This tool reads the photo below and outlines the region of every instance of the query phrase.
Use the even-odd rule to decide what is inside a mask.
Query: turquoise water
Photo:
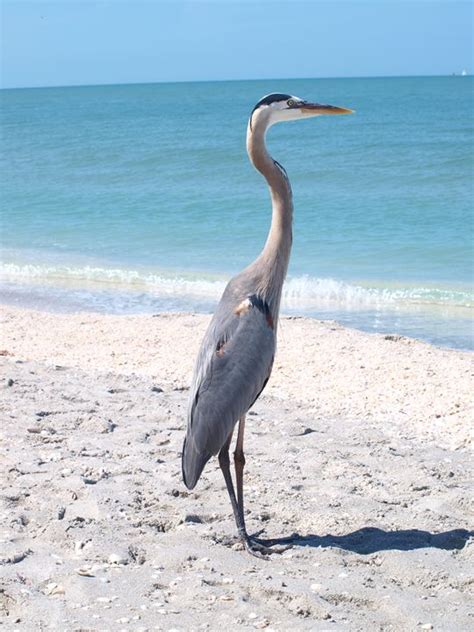
[[[293,186],[295,210],[293,251],[282,311],[336,320],[365,330],[397,332],[451,347],[473,348],[472,319],[473,80],[468,77],[412,78],[298,80],[164,84],[6,90],[0,92],[2,120],[2,161],[1,289],[3,302],[66,311],[81,309],[128,313],[176,310],[210,311],[215,305],[227,279],[259,254],[271,219],[268,193],[260,175],[253,170],[244,151],[247,116],[259,97],[274,90],[356,109],[355,116],[327,117],[278,125],[268,133],[269,151],[287,170]]]

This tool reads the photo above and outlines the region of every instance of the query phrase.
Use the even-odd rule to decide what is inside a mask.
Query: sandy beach
[[[3,306],[0,349],[2,369],[0,616],[7,630],[127,631],[223,629],[390,631],[423,630],[465,631],[472,629],[471,463],[473,366],[471,353],[438,348],[396,335],[368,334],[344,328],[337,323],[298,318],[281,318],[278,352],[271,381],[247,418],[245,489],[249,532],[263,531],[262,537],[294,537],[294,547],[263,561],[247,555],[236,540],[234,522],[223,479],[215,459],[208,464],[196,489],[188,493],[181,480],[180,461],[189,383],[195,356],[209,316],[188,314],[117,316],[83,313],[62,315]]]

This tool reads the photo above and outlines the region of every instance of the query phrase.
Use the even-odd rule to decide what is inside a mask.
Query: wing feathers
[[[188,420],[188,429],[183,451],[183,477],[188,488],[194,487],[206,462],[220,451],[238,419],[248,411],[263,389],[271,372],[275,348],[275,339],[271,314],[267,304],[259,297],[252,295],[226,312],[229,316],[224,320],[223,314],[218,311],[206,334],[198,358],[192,392]],[[218,331],[217,322],[224,321],[225,326]]]

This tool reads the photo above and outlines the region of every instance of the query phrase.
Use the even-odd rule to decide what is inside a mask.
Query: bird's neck
[[[262,264],[261,269],[265,270],[263,282],[264,294],[268,294],[278,311],[282,285],[286,275],[290,255],[292,240],[292,225],[293,207],[291,186],[285,171],[268,153],[265,143],[266,124],[257,124],[247,128],[247,149],[250,160],[254,166],[265,178],[269,186],[272,203],[272,216],[271,225],[264,248],[257,261]]]

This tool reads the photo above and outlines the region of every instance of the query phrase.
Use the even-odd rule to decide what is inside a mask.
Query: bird
[[[283,283],[286,276],[292,243],[292,225],[293,207],[292,190],[288,176],[282,165],[271,157],[266,147],[265,138],[267,130],[276,123],[297,120],[324,115],[351,114],[352,109],[312,102],[288,94],[272,93],[261,98],[252,110],[248,121],[246,145],[250,162],[265,179],[269,188],[272,206],[271,224],[265,245],[256,259],[228,282],[203,339],[196,361],[190,389],[187,417],[187,427],[182,452],[182,474],[184,483],[188,489],[194,489],[206,464],[212,456],[217,456],[224,478],[231,503],[239,538],[247,551],[258,557],[265,557],[272,553],[284,550],[248,534],[245,524],[243,482],[245,459],[243,447],[246,415],[264,389],[270,377],[275,356],[277,329]],[[238,426],[234,455],[236,487],[235,492],[230,467],[229,449],[237,422]]]

